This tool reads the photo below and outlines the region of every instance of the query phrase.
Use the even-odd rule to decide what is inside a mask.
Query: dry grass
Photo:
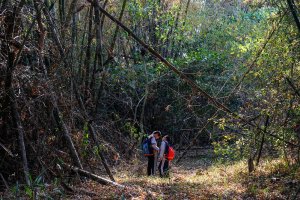
[[[66,199],[116,199],[121,200],[126,199],[139,200],[148,199],[185,200],[218,199],[300,199],[300,171],[299,167],[289,166],[282,160],[278,159],[274,160],[268,160],[261,162],[261,164],[252,174],[248,174],[247,169],[247,163],[243,161],[225,165],[208,163],[204,163],[196,159],[192,160],[184,160],[184,165],[172,167],[170,178],[164,178],[144,176],[146,167],[145,164],[137,163],[133,166],[125,165],[116,169],[115,177],[119,183],[126,185],[126,189],[121,189],[111,186],[104,186],[92,181],[80,181],[76,184],[72,186],[77,193],[64,194],[59,198]]]
[[[117,173],[118,181],[129,186],[138,186],[153,191],[157,199],[275,199],[300,198],[300,194],[297,195],[299,188],[298,184],[300,180],[300,170],[286,165],[283,160],[277,159],[278,160],[263,161],[253,174],[248,174],[247,168],[247,163],[244,161],[237,162],[230,165],[217,165],[201,167],[201,166],[194,165],[194,161],[186,161],[186,166],[173,166],[171,178],[166,178],[162,179],[157,177],[153,177],[139,176],[138,173],[124,171]]]

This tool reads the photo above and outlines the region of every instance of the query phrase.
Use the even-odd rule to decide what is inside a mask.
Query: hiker
[[[158,156],[159,161],[159,165],[158,167],[160,175],[160,177],[168,177],[169,175],[169,167],[170,161],[167,157],[166,155],[168,154],[170,144],[170,137],[167,135],[163,137],[162,140],[160,148],[159,157]]]
[[[155,131],[150,135],[148,136],[149,144],[150,142],[149,149],[150,155],[146,157],[148,157],[148,161],[147,174],[148,176],[153,175],[154,175],[155,165],[155,155],[156,157],[158,150],[159,152],[159,147],[157,145],[157,141],[155,141],[161,137],[161,132],[159,131]]]

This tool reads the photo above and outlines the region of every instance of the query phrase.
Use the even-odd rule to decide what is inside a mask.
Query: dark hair
[[[167,135],[163,136],[166,138],[167,142],[170,142],[170,138],[169,135]]]
[[[159,134],[157,135],[161,136],[161,132],[159,131],[153,131],[152,135],[153,134]]]

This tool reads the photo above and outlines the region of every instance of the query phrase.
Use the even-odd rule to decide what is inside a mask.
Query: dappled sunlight
[[[174,198],[178,195],[191,199],[201,199],[220,198],[225,199],[250,197],[261,198],[282,198],[283,196],[277,188],[284,187],[282,180],[274,179],[274,175],[280,176],[284,176],[284,171],[282,168],[282,164],[284,164],[284,160],[278,159],[266,160],[262,162],[253,173],[249,174],[247,163],[246,161],[240,161],[229,164],[217,164],[212,166],[201,168],[201,165],[196,168],[187,168],[183,166],[173,166],[170,178],[165,178],[142,176],[132,174],[132,172],[122,172],[122,176],[118,175],[118,177],[121,183],[128,186],[139,186],[150,191],[154,191],[156,195],[160,195],[165,199],[170,199]],[[277,169],[282,169],[278,173]],[[173,194],[175,190],[177,194]],[[183,191],[178,193],[178,191]]]

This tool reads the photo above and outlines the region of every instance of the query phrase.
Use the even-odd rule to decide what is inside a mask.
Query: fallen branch
[[[6,188],[7,189],[9,189],[9,187],[5,179],[2,174],[3,173],[0,173],[0,177]]]
[[[151,191],[145,188],[138,186],[137,187],[131,186],[126,186],[115,182],[105,178],[99,176],[88,171],[81,169],[80,168],[63,163],[62,162],[62,166],[76,173],[81,176],[88,178],[97,182],[101,184],[106,185],[115,186],[121,189],[128,190],[137,190],[146,192],[151,198],[152,199],[156,199],[156,195]],[[91,196],[95,193],[91,192],[86,192],[86,194]],[[84,192],[86,191],[82,190],[78,192]],[[73,188],[73,192],[75,192]]]
[[[7,148],[0,142],[0,146],[12,157],[15,157],[11,151]]]
[[[121,188],[125,188],[125,186],[117,183],[108,179],[104,178],[92,173],[82,169],[80,169],[77,167],[73,166],[63,163],[62,165],[68,169],[80,175],[93,180],[101,184],[105,185],[109,185],[116,186]]]

